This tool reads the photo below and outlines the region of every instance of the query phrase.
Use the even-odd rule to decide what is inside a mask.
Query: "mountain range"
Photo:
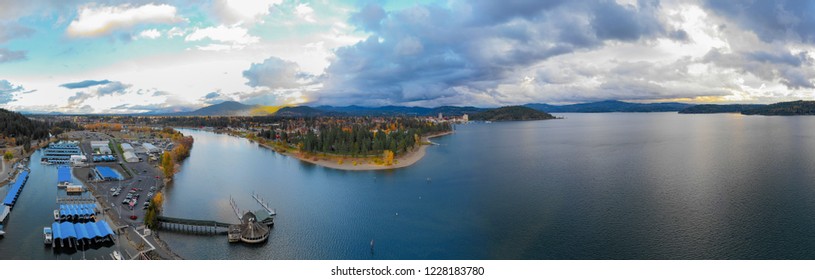
[[[373,107],[351,106],[309,106],[277,107],[269,109],[274,106],[249,105],[233,101],[227,101],[221,103],[208,106],[196,110],[181,112],[168,112],[154,111],[143,114],[148,115],[195,116],[246,116],[269,115],[296,117],[332,116],[395,116],[399,115],[420,116],[436,116],[440,114],[447,116],[459,116],[465,114],[474,114],[494,108],[484,108],[469,106],[443,106],[431,108],[424,107],[392,106]],[[564,105],[556,105],[537,103],[533,103],[522,105],[523,106],[550,113],[585,112],[673,112],[682,110],[695,105],[682,103],[634,103],[612,100],[605,101]]]

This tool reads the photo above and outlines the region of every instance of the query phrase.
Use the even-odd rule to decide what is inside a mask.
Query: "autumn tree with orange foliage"
[[[390,150],[385,150],[383,153],[383,164],[389,166],[394,164],[394,153]]]

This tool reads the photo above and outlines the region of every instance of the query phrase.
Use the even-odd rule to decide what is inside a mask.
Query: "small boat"
[[[52,230],[50,227],[45,227],[43,228],[44,244],[47,245],[52,245],[53,241]]]
[[[113,251],[113,254],[112,252],[111,256],[113,259],[114,260],[122,260],[122,256],[120,252],[118,251]]]

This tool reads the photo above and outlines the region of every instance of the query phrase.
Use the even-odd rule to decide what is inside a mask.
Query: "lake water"
[[[238,222],[228,203],[230,195],[243,210],[260,209],[249,194],[255,190],[279,212],[268,242],[259,246],[228,243],[225,236],[195,236],[163,231],[160,236],[182,257],[194,259],[815,259],[815,117],[769,117],[732,114],[684,115],[673,113],[611,113],[607,114],[558,114],[566,119],[558,120],[459,125],[455,134],[433,139],[441,145],[430,147],[425,157],[413,166],[398,170],[357,172],[332,170],[286,157],[243,139],[199,131],[184,130],[196,138],[193,150],[166,191],[165,216]],[[373,253],[369,242],[375,241]]]
[[[6,234],[0,238],[0,259],[28,260],[33,259],[99,259],[112,259],[109,255],[114,249],[119,249],[118,244],[111,247],[103,247],[95,249],[87,248],[84,252],[75,250],[71,252],[64,251],[56,252],[50,247],[44,246],[43,227],[50,226],[54,221],[53,212],[58,206],[56,200],[59,192],[65,196],[65,191],[57,189],[57,165],[41,165],[42,150],[37,150],[29,159],[30,176],[13,208],[4,228]],[[0,197],[5,197],[9,189],[9,185],[3,185],[0,191]],[[80,183],[77,179],[73,178],[74,183]]]

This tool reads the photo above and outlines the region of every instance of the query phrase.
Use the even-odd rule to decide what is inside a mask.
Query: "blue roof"
[[[111,168],[107,167],[99,166],[101,167],[96,167],[96,168],[99,173],[103,178],[104,179],[121,179],[121,176]]]
[[[53,236],[54,240],[59,239],[75,238],[78,239],[87,239],[100,238],[115,235],[108,224],[104,221],[98,221],[100,222],[78,223],[63,222],[61,223],[56,222],[52,223]]]
[[[96,213],[95,212],[96,206],[93,204],[64,204],[59,206],[59,214],[62,218],[71,216],[88,217]]]
[[[71,168],[67,166],[60,166],[58,169],[58,183],[67,182],[71,182]]]
[[[4,200],[4,204],[9,206],[13,206],[20,192],[28,177],[28,171],[22,171],[18,176],[15,182],[14,182],[9,190],[7,195]]]

